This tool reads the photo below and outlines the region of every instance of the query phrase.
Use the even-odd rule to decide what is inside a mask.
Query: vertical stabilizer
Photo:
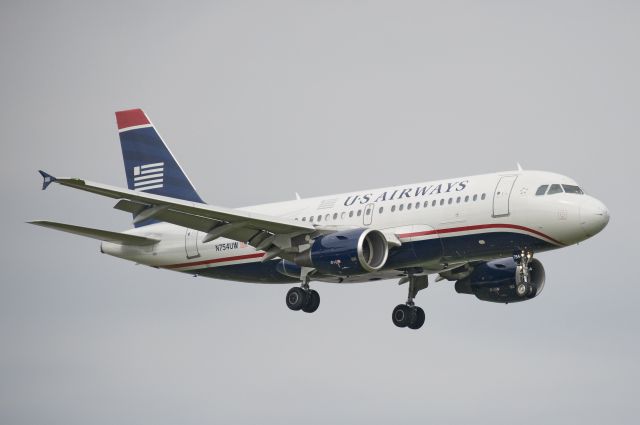
[[[189,179],[157,132],[146,114],[140,108],[116,112],[116,116],[127,180],[128,188],[132,190],[142,191],[189,201],[204,203],[196,191]],[[136,223],[136,227],[151,223],[152,221]]]

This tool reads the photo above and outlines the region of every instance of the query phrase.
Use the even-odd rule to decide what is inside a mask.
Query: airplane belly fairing
[[[263,262],[259,261],[247,263],[221,266],[215,267],[207,267],[199,269],[186,271],[191,274],[214,278],[241,282],[252,283],[283,284],[287,284],[299,282],[299,279],[293,278],[282,274],[277,271],[276,266],[281,260],[274,260]]]

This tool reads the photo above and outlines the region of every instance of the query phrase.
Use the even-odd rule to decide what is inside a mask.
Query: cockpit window
[[[580,195],[584,194],[584,193],[581,188],[575,185],[562,185],[565,192],[565,193],[576,194],[580,194]]]
[[[547,194],[550,195],[563,192],[562,186],[559,184],[552,184],[549,189],[549,190]]]
[[[541,185],[537,190],[535,194],[537,195],[535,196],[540,196],[544,195],[549,185]]]

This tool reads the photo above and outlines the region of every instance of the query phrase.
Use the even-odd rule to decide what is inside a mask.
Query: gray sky
[[[517,2],[161,2],[2,2],[0,6],[0,132],[4,154],[0,156],[3,196],[0,295],[0,423],[13,424],[232,424],[347,423],[386,424],[393,420],[488,424],[529,423],[629,424],[638,422],[639,340],[636,227],[630,222],[640,208],[635,190],[640,124],[640,5],[633,1]],[[510,169],[519,161],[526,168],[550,170],[571,176],[609,207],[613,218],[603,233],[578,246],[540,255],[547,271],[547,285],[541,297],[523,304],[496,305],[455,293],[450,283],[433,284],[416,299],[427,313],[427,323],[419,333],[396,329],[391,322],[391,309],[407,296],[393,281],[347,286],[316,284],[323,301],[315,315],[292,313],[283,302],[288,286],[239,284],[151,269],[99,254],[94,241],[22,224],[29,219],[50,219],[116,230],[128,228],[130,216],[112,209],[114,202],[56,186],[42,193],[37,168],[121,186],[126,185],[113,111],[132,107],[144,107],[206,201],[229,207],[308,196]]]

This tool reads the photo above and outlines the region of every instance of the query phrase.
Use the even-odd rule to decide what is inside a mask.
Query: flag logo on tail
[[[133,167],[134,190],[141,191],[147,191],[147,190],[163,188],[164,162],[158,162],[160,163],[155,163],[137,166]]]

